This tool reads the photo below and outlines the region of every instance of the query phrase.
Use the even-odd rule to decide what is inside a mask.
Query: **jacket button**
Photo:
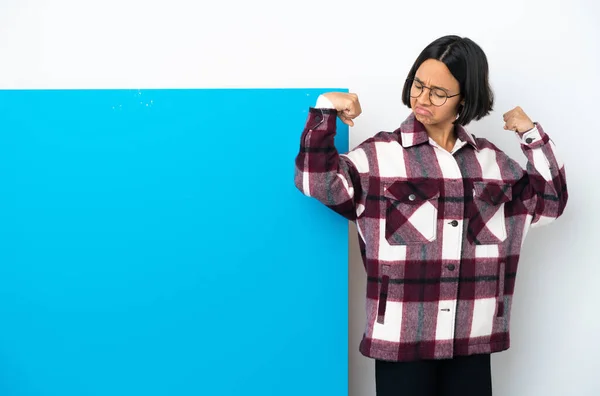
[[[532,143],[534,139],[532,138],[527,138],[526,141],[526,143],[530,144],[531,143]]]
[[[455,265],[451,264],[447,266],[448,270],[453,271],[455,270]]]
[[[454,221],[450,222],[450,225],[454,226],[452,227],[457,227],[458,225],[458,221],[456,220],[452,220]]]
[[[416,198],[416,197],[414,194],[410,194],[408,197],[408,198],[410,201],[414,201]]]

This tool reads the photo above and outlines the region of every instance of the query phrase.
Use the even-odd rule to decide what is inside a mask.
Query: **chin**
[[[435,123],[436,122],[429,117],[427,117],[417,114],[413,111],[413,115],[414,114],[416,119],[423,124],[431,125]]]

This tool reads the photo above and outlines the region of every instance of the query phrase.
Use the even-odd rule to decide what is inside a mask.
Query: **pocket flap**
[[[389,184],[384,187],[384,194],[386,197],[407,203],[418,203],[439,197],[440,192],[439,189],[439,185],[437,181],[429,180],[417,182],[409,181],[397,181]]]
[[[496,182],[474,182],[474,196],[490,204],[495,205],[499,205],[502,203],[508,202],[512,200],[512,186],[511,184]]]

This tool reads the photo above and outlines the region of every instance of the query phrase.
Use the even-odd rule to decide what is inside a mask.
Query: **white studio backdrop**
[[[431,41],[445,34],[465,35],[481,45],[489,58],[491,83],[496,95],[495,111],[488,117],[467,126],[471,133],[488,138],[524,166],[524,159],[515,136],[503,130],[502,114],[518,104],[549,133],[565,161],[570,199],[563,217],[550,226],[530,232],[519,265],[512,316],[512,349],[493,357],[494,394],[500,396],[594,396],[599,394],[600,318],[597,308],[600,301],[600,210],[597,202],[600,195],[600,155],[597,150],[600,112],[600,4],[592,0],[516,1],[356,1],[227,1],[217,2],[182,0],[161,1],[123,0],[86,1],[64,0],[0,0],[0,89],[135,88],[254,88],[323,87],[348,88],[359,95],[364,112],[350,131],[351,148],[381,130],[394,130],[409,112],[400,102],[403,80],[418,53]],[[364,325],[365,276],[356,242],[355,228],[351,226],[350,246],[349,345],[350,396],[374,396],[374,363],[357,352]],[[272,108],[286,103],[265,103]]]

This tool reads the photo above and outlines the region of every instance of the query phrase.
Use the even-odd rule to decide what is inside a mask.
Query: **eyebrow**
[[[432,86],[431,88],[437,88],[442,90],[446,92],[447,94],[449,91],[449,90],[445,88],[433,85]],[[420,83],[424,85],[425,85],[419,78],[415,76],[414,79]]]

